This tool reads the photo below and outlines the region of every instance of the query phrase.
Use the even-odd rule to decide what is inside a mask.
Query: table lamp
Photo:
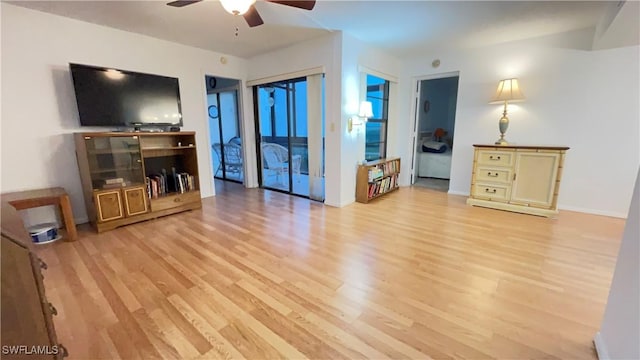
[[[513,102],[524,101],[524,97],[519,88],[518,80],[516,78],[500,80],[497,89],[495,96],[491,99],[490,104],[497,104],[504,103],[503,115],[499,121],[500,138],[494,143],[497,145],[508,145],[508,143],[504,137],[509,125],[509,119],[507,115],[507,108],[508,102]]]

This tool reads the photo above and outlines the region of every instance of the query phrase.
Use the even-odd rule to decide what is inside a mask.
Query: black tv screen
[[[71,63],[70,66],[79,114],[80,124],[84,126],[128,126],[165,125],[182,126],[181,106],[178,79],[170,77],[107,68],[76,64]]]

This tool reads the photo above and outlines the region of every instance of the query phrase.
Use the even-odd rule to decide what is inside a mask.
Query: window
[[[390,81],[371,75],[367,75],[367,87],[366,100],[372,102],[373,117],[369,119],[366,124],[365,157],[367,161],[385,158],[386,154],[387,127],[388,121],[389,82]]]

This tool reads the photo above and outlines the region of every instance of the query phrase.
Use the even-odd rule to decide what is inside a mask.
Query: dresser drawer
[[[510,190],[510,186],[497,185],[493,184],[475,184],[473,187],[473,191],[472,196],[475,198],[491,200],[500,201],[508,201],[509,197]]]
[[[477,165],[502,166],[508,167],[513,166],[515,157],[515,152],[502,151],[486,150],[478,150]]]
[[[511,169],[503,168],[478,167],[476,171],[476,181],[485,182],[490,182],[503,183],[507,184],[511,182],[512,178],[512,173]]]
[[[151,207],[152,211],[157,211],[169,209],[174,208],[191,203],[200,201],[200,191],[192,191],[189,192],[157,198],[151,198]]]

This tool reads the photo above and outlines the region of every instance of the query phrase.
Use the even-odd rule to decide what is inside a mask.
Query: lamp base
[[[497,145],[508,145],[508,143],[505,139],[504,137],[509,125],[509,119],[507,115],[507,103],[505,100],[504,106],[503,115],[499,121],[499,125],[500,137],[495,143]]]

